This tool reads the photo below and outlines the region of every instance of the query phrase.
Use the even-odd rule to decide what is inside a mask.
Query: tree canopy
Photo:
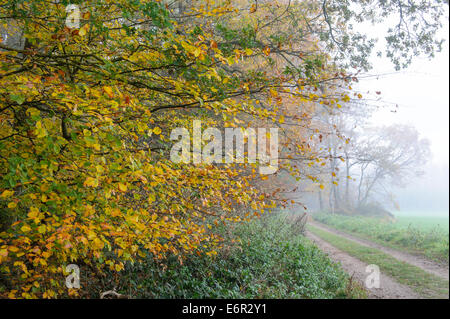
[[[353,30],[351,21],[378,20],[399,12],[401,22],[388,34],[388,54],[398,67],[407,65],[412,55],[420,53],[433,54],[441,43],[433,36],[439,25],[436,19],[442,14],[441,1],[205,1],[94,0],[90,1],[0,0],[0,163],[0,281],[7,289],[4,296],[29,298],[38,297],[50,298],[80,293],[65,288],[62,275],[67,264],[78,263],[90,277],[100,276],[106,268],[119,273],[127,262],[134,263],[145,257],[162,259],[171,253],[181,259],[185,253],[214,254],[220,239],[213,230],[218,223],[238,222],[286,202],[277,186],[269,191],[268,184],[275,186],[279,175],[261,176],[257,169],[261,163],[187,164],[170,161],[170,130],[179,127],[192,128],[192,120],[202,120],[205,126],[230,127],[278,127],[292,133],[281,135],[280,170],[296,177],[316,180],[314,174],[299,168],[320,165],[328,159],[315,156],[311,140],[322,139],[323,132],[312,125],[311,114],[319,107],[338,111],[343,103],[363,98],[351,93],[350,82],[357,80],[357,70],[367,68],[372,42]],[[76,28],[67,27],[68,4],[78,4],[81,24]]]

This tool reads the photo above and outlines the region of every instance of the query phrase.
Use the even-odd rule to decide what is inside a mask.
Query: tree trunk
[[[346,169],[346,175],[345,180],[346,178],[345,189],[345,205],[349,208],[351,208],[352,204],[351,206],[349,195],[349,184],[350,180],[349,179],[350,173],[350,169],[349,156],[347,151],[345,151]]]
[[[320,189],[318,193],[319,201],[319,205],[320,211],[323,211],[324,210],[324,206],[322,194],[321,190]]]

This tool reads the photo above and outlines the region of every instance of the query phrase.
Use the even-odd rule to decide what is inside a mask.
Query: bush
[[[330,298],[362,297],[361,289],[350,286],[348,275],[305,238],[284,218],[277,216],[268,216],[238,226],[226,235],[226,244],[215,257],[192,255],[186,257],[182,263],[176,258],[170,258],[164,263],[158,263],[149,257],[145,263],[126,266],[125,272],[118,284],[122,293],[139,298]],[[221,233],[225,235],[226,231],[222,226]]]

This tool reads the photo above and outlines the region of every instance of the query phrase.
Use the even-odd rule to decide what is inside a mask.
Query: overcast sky
[[[359,87],[371,90],[375,89],[382,92],[381,99],[387,103],[379,102],[383,105],[393,105],[381,108],[372,116],[372,122],[378,124],[386,124],[399,123],[410,124],[416,127],[423,136],[430,139],[433,156],[433,162],[441,164],[449,163],[449,68],[449,46],[448,35],[443,52],[438,54],[434,60],[422,59],[417,59],[409,69],[400,72],[383,76],[378,79],[368,79],[362,80]],[[377,69],[370,73],[379,74],[393,72],[388,61],[383,63],[377,63]],[[394,107],[398,104],[398,109]],[[397,110],[394,114],[392,110]]]
[[[412,65],[407,69],[396,73],[393,66],[389,59],[379,58],[372,58],[374,69],[369,72],[373,74],[389,74],[376,78],[362,79],[357,88],[363,93],[381,91],[381,100],[378,105],[386,105],[376,110],[371,119],[371,123],[376,126],[387,125],[398,123],[411,125],[417,128],[422,137],[429,139],[431,143],[432,158],[426,168],[426,176],[413,182],[405,189],[397,191],[402,209],[415,210],[422,210],[428,207],[434,211],[446,211],[448,215],[449,181],[448,177],[449,167],[449,40],[448,13],[445,20],[445,26],[441,33],[446,40],[443,47],[443,51],[431,60],[424,58],[416,58]],[[372,32],[378,28],[371,28]],[[381,46],[384,41],[379,41]],[[394,107],[398,103],[398,108]]]

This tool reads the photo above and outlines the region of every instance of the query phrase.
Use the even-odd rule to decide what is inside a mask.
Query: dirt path
[[[424,258],[420,256],[412,255],[407,253],[383,246],[379,244],[364,239],[358,238],[349,234],[335,229],[314,221],[309,220],[308,223],[315,227],[342,237],[355,242],[363,246],[377,249],[395,258],[400,261],[413,265],[429,273],[445,279],[449,281],[449,267],[431,261]]]
[[[347,273],[364,286],[365,281],[369,273],[366,273],[367,264],[354,257],[340,250],[308,231],[307,230],[306,236],[315,242],[316,245],[323,251],[334,261],[340,263],[342,267]],[[388,276],[381,274],[380,279],[380,288],[367,289],[368,291],[369,298],[376,299],[418,299],[422,298],[409,287],[398,283]]]

